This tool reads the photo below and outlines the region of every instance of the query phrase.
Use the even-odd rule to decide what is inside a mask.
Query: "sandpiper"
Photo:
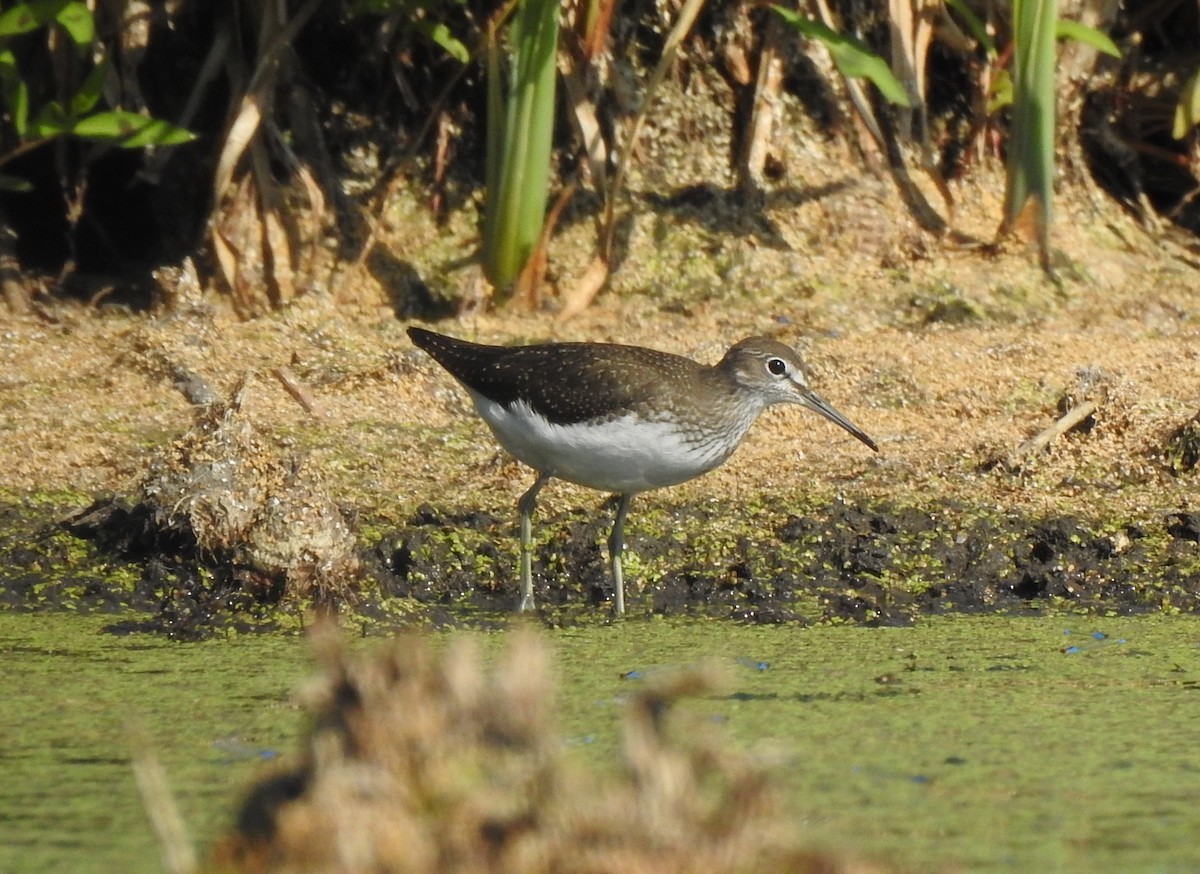
[[[553,477],[620,496],[608,545],[617,615],[625,611],[622,568],[623,528],[634,494],[678,484],[717,468],[733,453],[762,411],[773,404],[797,404],[821,414],[878,452],[873,440],[808,386],[800,356],[790,347],[767,337],[751,337],[733,345],[718,364],[707,366],[678,355],[636,346],[601,343],[554,343],[509,347],[476,344],[411,326],[407,335],[467,389],[477,410],[505,449],[538,473],[533,485],[520,497],[520,610],[533,609],[531,518],[539,491]]]

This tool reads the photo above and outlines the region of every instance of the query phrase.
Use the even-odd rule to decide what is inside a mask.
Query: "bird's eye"
[[[769,358],[766,364],[767,370],[772,374],[776,376],[781,376],[787,373],[788,369],[787,363],[782,359],[777,357]]]

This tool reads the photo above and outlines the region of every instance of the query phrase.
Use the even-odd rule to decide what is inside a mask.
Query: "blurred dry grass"
[[[517,632],[489,675],[473,642],[459,639],[438,656],[420,636],[399,639],[366,657],[351,657],[331,632],[317,635],[322,672],[303,696],[315,718],[299,762],[264,778],[247,793],[234,831],[219,843],[206,869],[211,872],[492,872],[588,872],[865,872],[879,869],[802,849],[799,832],[782,808],[765,767],[730,751],[711,725],[685,727],[672,705],[683,696],[709,691],[718,680],[710,670],[690,669],[660,676],[629,702],[623,733],[623,768],[611,777],[590,772],[566,757],[554,720],[548,651],[532,632]]]

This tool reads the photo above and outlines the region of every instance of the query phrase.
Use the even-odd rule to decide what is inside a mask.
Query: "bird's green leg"
[[[619,503],[608,545],[613,578],[615,602],[614,607],[615,613],[619,616],[624,614],[625,610],[623,576],[621,559],[624,545],[623,530],[633,494],[622,494],[619,499]]]
[[[551,477],[549,474],[539,473],[533,485],[523,494],[518,503],[520,526],[520,590],[521,598],[518,610],[523,611],[534,609],[532,573],[532,529],[531,518],[536,505],[536,499],[540,490]]]

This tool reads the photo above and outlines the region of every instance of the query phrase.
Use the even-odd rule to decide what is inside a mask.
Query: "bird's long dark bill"
[[[832,406],[825,399],[815,392],[808,392],[804,399],[804,405],[840,426],[875,451],[879,451],[877,446],[873,439]]]

